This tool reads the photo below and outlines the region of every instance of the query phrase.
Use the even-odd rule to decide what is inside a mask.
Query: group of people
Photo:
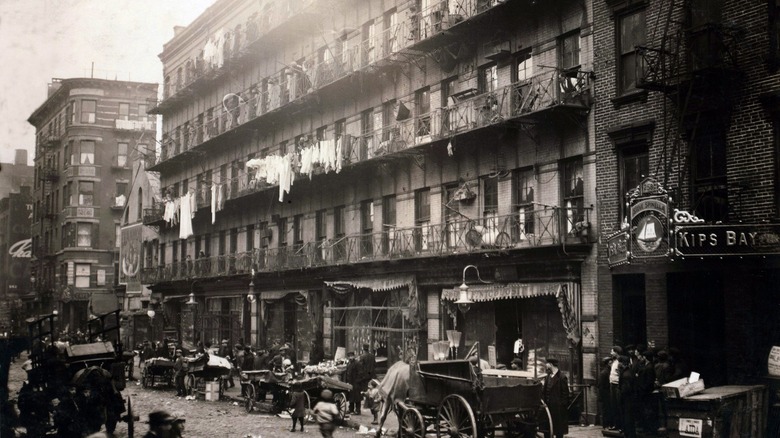
[[[376,360],[374,354],[371,352],[369,344],[363,344],[361,355],[357,358],[355,352],[349,352],[347,355],[348,360],[347,367],[345,371],[345,381],[353,386],[349,396],[349,413],[356,415],[361,415],[361,402],[367,391],[370,381],[376,378]],[[371,424],[376,424],[376,414],[374,414],[374,423]]]
[[[662,410],[661,395],[657,390],[663,385],[687,376],[689,370],[678,349],[658,350],[651,349],[644,345],[629,345],[624,348],[613,345],[609,357],[602,358],[602,366],[599,378],[599,399],[601,406],[602,424],[606,429],[621,430],[625,438],[636,438],[638,429],[650,433],[656,433],[659,424],[658,420]]]

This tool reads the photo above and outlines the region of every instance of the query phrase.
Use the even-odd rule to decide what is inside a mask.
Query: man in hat
[[[558,360],[553,358],[547,358],[545,366],[547,373],[544,380],[543,399],[547,405],[549,410],[553,426],[553,435],[557,438],[563,438],[568,431],[568,421],[567,408],[569,400],[569,391],[567,377],[558,369]]]
[[[346,382],[353,386],[349,394],[349,399],[348,412],[352,414],[359,414],[359,408],[356,408],[356,404],[360,407],[361,400],[359,384],[359,379],[362,377],[360,368],[354,352],[352,351],[347,353],[347,364],[344,376]]]
[[[146,433],[143,438],[170,438],[173,423],[175,419],[168,412],[161,410],[154,411],[149,414],[149,432]]]
[[[181,349],[176,349],[175,353],[174,372],[174,381],[177,392],[176,396],[186,396],[186,389],[184,383],[186,371],[185,363]]]
[[[177,415],[178,416],[174,416],[174,419],[172,423],[171,429],[170,438],[182,438],[185,427],[185,419]]]

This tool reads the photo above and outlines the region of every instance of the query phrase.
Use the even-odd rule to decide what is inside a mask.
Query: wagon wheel
[[[530,436],[541,438],[549,436],[552,429],[552,420],[548,408],[543,402],[537,410],[525,410],[520,412],[512,423],[513,431],[517,435],[525,437]]]
[[[542,404],[538,411],[537,420],[538,418],[537,424],[536,437],[545,437],[550,436],[553,429],[553,423],[550,412],[547,405],[542,400]]]
[[[480,416],[479,427],[480,432],[481,430],[480,436],[486,438],[495,438],[495,432],[496,424],[493,418],[490,414],[483,414]]]
[[[462,396],[455,394],[451,394],[445,398],[439,406],[437,412],[437,417],[436,430],[437,438],[446,437],[477,438],[476,422],[474,414],[469,404]]]
[[[151,373],[147,370],[149,369],[145,368],[141,377],[141,381],[143,389],[144,388],[148,388],[152,386],[150,381]]]
[[[247,413],[251,413],[255,405],[255,389],[251,382],[245,385],[245,400],[244,405]]]
[[[344,421],[344,417],[347,415],[348,405],[346,397],[343,393],[339,392],[333,396],[333,401],[336,405],[338,409],[339,413],[339,419]]]
[[[311,402],[311,398],[307,392],[303,392],[305,396],[306,403],[305,414],[305,419],[308,421],[313,421],[314,419],[312,412]]]
[[[405,410],[400,418],[398,433],[399,438],[424,438],[426,434],[426,428],[424,420],[418,409],[412,407]]]
[[[510,247],[512,243],[510,235],[506,232],[502,231],[497,235],[495,245],[498,248],[508,248]]]

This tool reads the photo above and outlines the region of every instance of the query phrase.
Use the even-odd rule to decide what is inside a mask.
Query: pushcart
[[[226,383],[232,369],[232,364],[225,358],[213,355],[208,355],[208,359],[204,356],[199,356],[186,361],[187,369],[185,379],[185,388],[188,395],[206,394],[206,383],[211,382],[218,382],[219,399],[223,396]]]
[[[165,358],[159,357],[145,360],[144,363],[144,368],[142,372],[141,383],[144,388],[151,388],[158,384],[169,386],[173,386],[174,368],[174,362]]]
[[[242,372],[242,381],[245,397],[245,408],[247,412],[251,412],[255,409],[260,401],[264,401],[267,393],[273,393],[273,411],[278,412],[289,411],[289,404],[293,385],[299,384],[306,397],[306,411],[310,411],[313,405],[319,400],[321,391],[328,388],[333,394],[333,401],[339,409],[339,415],[342,420],[348,412],[347,395],[352,389],[352,385],[335,379],[323,376],[318,376],[299,379],[291,379],[288,374],[274,373],[268,370]]]

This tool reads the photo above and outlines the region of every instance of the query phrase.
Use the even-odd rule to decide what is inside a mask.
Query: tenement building
[[[425,359],[447,355],[449,335],[460,358],[477,342],[481,357],[509,366],[518,337],[527,345],[519,365],[533,371],[543,358],[556,357],[573,382],[593,377],[596,340],[596,175],[592,107],[592,30],[590,1],[405,0],[271,1],[219,0],[189,26],[179,29],[161,52],[165,79],[162,99],[149,111],[163,116],[162,140],[156,157],[149,157],[149,170],[160,172],[164,203],[144,207],[144,224],[159,227],[159,239],[144,242],[142,279],[161,306],[167,332],[177,332],[185,342],[270,344],[291,341],[300,360],[308,357],[313,346],[324,348],[326,356],[367,345],[389,364],[410,353]]]
[[[148,101],[157,95],[157,84],[84,78],[52,79],[46,101],[27,119],[36,129],[35,177],[33,192],[32,257],[32,275],[41,313],[59,312],[59,328],[73,331],[85,328],[90,315],[96,315],[117,309],[117,298],[114,292],[114,285],[117,279],[120,220],[124,210],[131,173],[128,158],[131,152],[153,146],[156,129],[154,118],[147,115]]]
[[[725,0],[637,1],[606,0],[594,2],[594,52],[601,54],[594,65],[598,74],[595,96],[597,192],[599,215],[598,314],[599,352],[607,355],[612,344],[646,344],[673,351],[689,369],[700,373],[707,386],[758,382],[767,372],[767,360],[771,346],[780,344],[779,294],[780,266],[780,187],[778,183],[778,136],[780,132],[780,40],[780,10],[775,2],[746,2]]]

